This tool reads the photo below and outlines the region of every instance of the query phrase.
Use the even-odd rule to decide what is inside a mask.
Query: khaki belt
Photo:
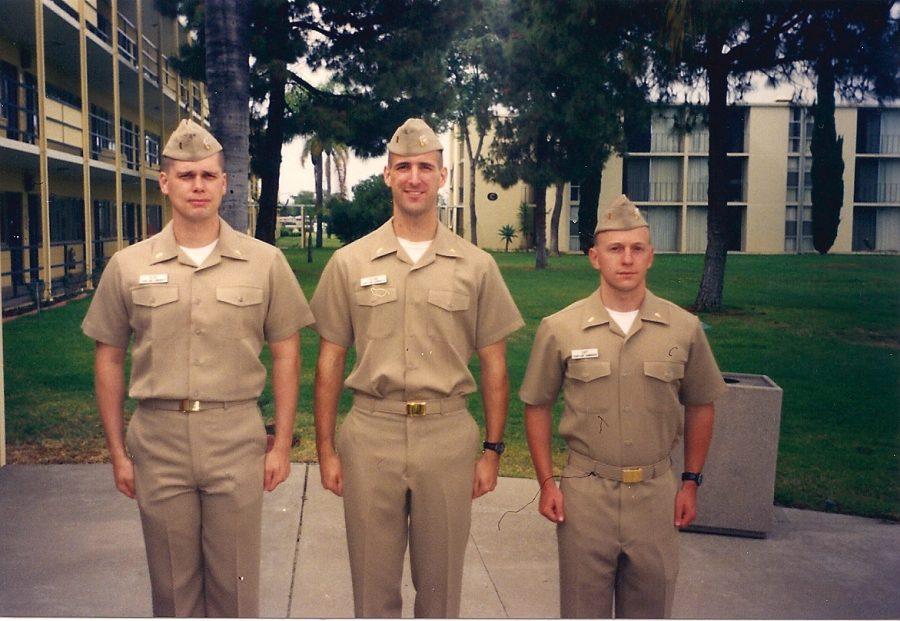
[[[569,449],[569,464],[583,470],[589,471],[603,478],[626,483],[637,483],[655,478],[669,471],[671,467],[671,461],[669,456],[653,464],[645,466],[623,467],[608,465]]]
[[[406,401],[379,399],[357,394],[354,398],[354,407],[367,411],[373,411],[399,414],[411,417],[417,417],[431,414],[444,413],[467,409],[467,397],[453,397],[441,399]]]
[[[140,406],[145,408],[158,410],[171,411],[175,411],[185,413],[217,409],[227,409],[256,403],[257,399],[253,399],[234,401],[213,401],[184,399],[180,400],[174,399],[144,399],[139,402]]]

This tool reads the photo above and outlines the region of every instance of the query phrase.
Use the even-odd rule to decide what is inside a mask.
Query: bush
[[[353,187],[354,200],[350,201],[334,195],[328,199],[327,207],[330,212],[330,229],[345,245],[373,231],[386,222],[392,214],[392,196],[389,188],[385,185],[381,174],[375,174]]]

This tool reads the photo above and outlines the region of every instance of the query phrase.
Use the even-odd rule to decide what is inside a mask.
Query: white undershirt
[[[417,241],[413,241],[398,237],[397,239],[400,244],[413,262],[413,265],[417,263],[429,248],[433,240]]]
[[[211,243],[202,247],[193,248],[182,246],[178,246],[199,268],[212,252],[218,242],[218,238]]]
[[[638,310],[623,312],[617,311],[607,308],[606,309],[610,316],[622,330],[624,334],[628,334],[640,310]]]

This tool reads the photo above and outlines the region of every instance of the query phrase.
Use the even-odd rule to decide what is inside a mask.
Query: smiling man
[[[393,197],[393,218],[371,234],[335,252],[324,271],[312,300],[320,342],[315,389],[317,446],[323,487],[344,498],[355,612],[357,617],[399,617],[401,613],[401,580],[405,549],[409,544],[416,617],[455,617],[459,615],[463,561],[470,525],[472,499],[495,489],[508,403],[505,338],[524,324],[492,258],[438,223],[437,195],[446,178],[439,139],[423,120],[410,118],[391,137],[384,177]],[[468,412],[466,396],[477,388],[467,364],[476,351],[480,362],[486,433],[482,444],[478,425]],[[354,403],[335,440],[335,427],[347,349],[354,346],[357,361],[344,384],[354,392]]]
[[[600,273],[600,287],[595,293],[542,320],[537,332],[519,397],[525,402],[526,433],[541,491],[539,512],[557,525],[560,573],[561,617],[619,617],[662,618],[670,615],[678,566],[677,528],[689,525],[696,515],[697,491],[712,434],[714,412],[712,403],[726,389],[698,318],[649,292],[645,280],[654,258],[648,225],[634,204],[623,195],[599,212],[594,245],[589,251],[590,265]],[[551,453],[552,408],[562,389],[565,407],[558,427],[568,446],[568,460],[558,487],[554,479]],[[680,488],[671,470],[670,451],[684,430],[684,465]]]
[[[256,617],[258,613],[262,492],[274,490],[290,474],[290,450],[299,379],[299,330],[312,322],[312,315],[295,277],[280,250],[235,231],[217,214],[228,185],[221,146],[207,130],[189,120],[183,120],[166,144],[158,184],[172,205],[172,220],[159,234],[116,253],[107,265],[81,329],[96,342],[95,359],[96,398],[104,426],[116,487],[139,504],[150,574],[154,616]],[[272,385],[275,402],[275,445],[266,453],[267,439],[257,402],[265,383],[266,371],[258,356],[265,341],[272,353]],[[133,335],[130,395],[139,403],[124,435],[123,407],[125,354]]]

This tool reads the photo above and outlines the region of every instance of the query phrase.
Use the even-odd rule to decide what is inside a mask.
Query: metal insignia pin
[[[427,143],[427,139],[425,135],[420,135],[418,139],[418,142],[421,147],[425,147]]]

